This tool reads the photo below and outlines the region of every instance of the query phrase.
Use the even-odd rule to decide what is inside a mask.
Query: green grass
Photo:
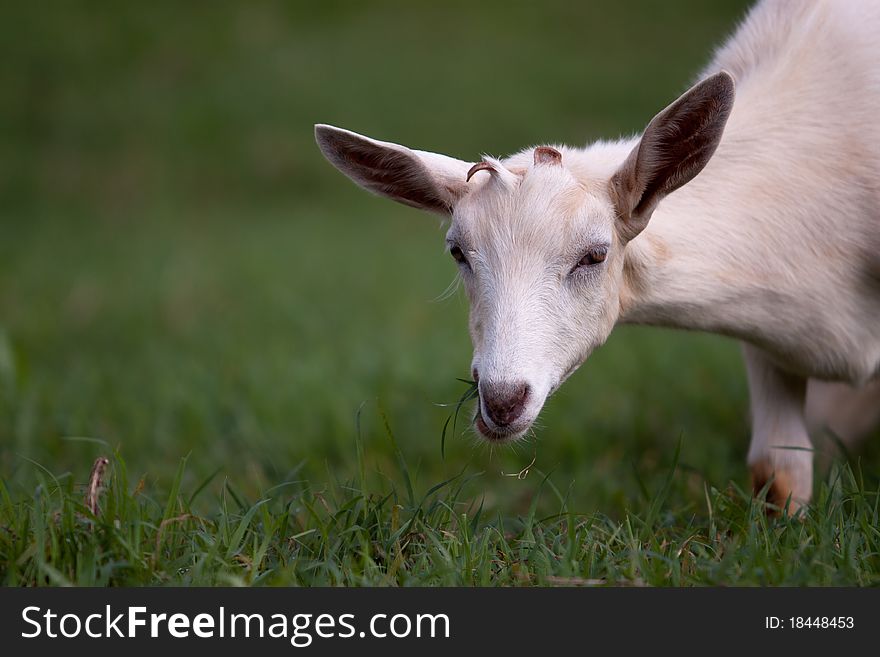
[[[181,584],[190,583],[503,584],[586,582],[669,584],[877,584],[877,447],[817,475],[816,502],[803,521],[769,520],[746,493],[747,396],[738,347],[720,337],[623,328],[548,402],[535,442],[494,452],[477,443],[467,426],[470,409],[443,430],[470,370],[465,301],[460,294],[436,301],[455,276],[435,220],[361,193],[325,164],[313,143],[312,123],[331,122],[383,138],[472,159],[482,152],[502,154],[539,141],[578,143],[637,130],[685,86],[743,10],[745,2],[575,3],[543,2],[539,14],[516,2],[455,3],[434,8],[410,3],[335,3],[310,10],[268,3],[113,7],[70,2],[46,11],[25,2],[0,8],[0,514],[0,580],[5,584]],[[85,510],[84,493],[92,463],[101,455],[111,460],[97,518]]]
[[[618,521],[598,512],[583,516],[570,509],[570,491],[559,491],[550,477],[534,471],[538,490],[524,515],[508,516],[485,510],[485,495],[478,495],[482,474],[463,472],[426,490],[414,483],[402,454],[397,472],[367,478],[362,460],[358,479],[325,483],[319,490],[308,482],[292,478],[250,498],[227,479],[208,505],[198,499],[214,476],[186,491],[182,485],[187,459],[182,459],[165,500],[143,482],[130,482],[124,460],[117,454],[96,515],[92,513],[72,475],[55,476],[39,467],[38,484],[29,497],[0,485],[3,525],[0,547],[6,585],[344,585],[348,586],[425,585],[663,585],[877,585],[880,546],[878,490],[866,488],[860,471],[836,466],[810,509],[803,515],[768,520],[765,505],[735,487],[722,491],[705,486],[703,503],[669,501],[678,491],[674,466],[659,489],[651,491]],[[555,511],[544,516],[538,513],[542,496]]]

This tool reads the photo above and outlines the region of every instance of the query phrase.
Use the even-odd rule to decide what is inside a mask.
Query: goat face
[[[471,304],[469,327],[474,348],[472,371],[479,388],[480,400],[475,425],[485,438],[499,442],[522,438],[538,415],[546,399],[608,335],[618,316],[618,295],[623,263],[623,243],[618,235],[608,176],[593,185],[583,183],[565,166],[566,150],[542,147],[511,157],[503,163],[489,158],[475,166],[440,155],[416,151],[327,126],[316,127],[317,142],[328,159],[360,186],[402,202],[452,218],[446,238],[448,250],[457,263]]]
[[[539,163],[523,168],[493,162],[474,187],[456,206],[446,239],[449,250],[457,262],[470,302],[470,331],[474,349],[472,371],[481,395],[475,424],[483,437],[502,442],[523,436],[537,416],[546,399],[609,334],[618,316],[618,292],[622,269],[622,244],[616,233],[614,211],[607,193],[586,188],[560,163]]]

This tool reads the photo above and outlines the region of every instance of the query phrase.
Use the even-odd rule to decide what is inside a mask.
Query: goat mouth
[[[478,404],[474,420],[474,424],[478,432],[491,443],[495,444],[499,444],[513,441],[519,438],[525,432],[521,431],[499,430],[488,426],[484,419],[480,408]]]

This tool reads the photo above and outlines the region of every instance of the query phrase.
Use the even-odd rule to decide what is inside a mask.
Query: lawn
[[[535,440],[515,448],[489,450],[469,430],[469,406],[450,424],[471,362],[462,292],[441,298],[456,274],[435,219],[362,193],[324,162],[313,143],[312,124],[330,122],[381,138],[471,159],[542,142],[577,143],[634,132],[685,87],[744,10],[745,2],[552,2],[537,12],[527,3],[325,3],[306,13],[295,3],[107,5],[68,2],[46,10],[25,2],[0,9],[0,511],[0,582],[7,585],[345,584],[350,585],[517,584],[880,584],[880,449],[837,456],[817,475],[815,503],[802,519],[768,518],[749,493],[745,457],[748,439],[747,394],[737,344],[717,337],[649,329],[621,328],[548,403]],[[91,470],[98,457],[109,458],[93,512],[85,501]]]

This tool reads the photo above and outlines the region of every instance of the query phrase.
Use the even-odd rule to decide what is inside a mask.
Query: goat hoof
[[[763,459],[750,465],[753,494],[757,496],[766,489],[767,514],[771,516],[780,516],[784,510],[791,517],[809,502],[811,491],[811,482],[805,481],[803,476],[799,477],[794,473],[782,467],[776,466]]]

